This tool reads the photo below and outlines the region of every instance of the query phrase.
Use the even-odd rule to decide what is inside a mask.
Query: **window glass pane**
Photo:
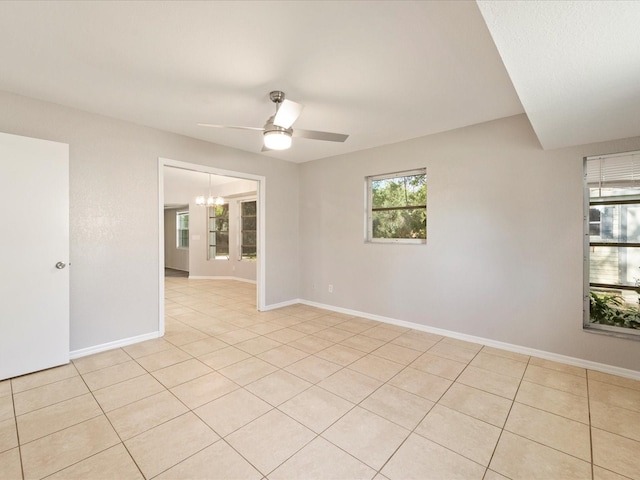
[[[242,217],[242,230],[251,230],[255,231],[256,229],[257,218],[255,217]]]
[[[256,244],[256,236],[257,238],[256,232],[243,232],[242,235],[242,244],[248,246],[255,246]]]
[[[257,236],[256,232],[257,228],[257,201],[241,202],[241,259],[255,259],[257,250],[256,249]]]
[[[638,295],[635,291],[608,289],[591,289],[589,296],[589,320],[592,324],[626,328],[633,330],[640,330],[640,311],[638,307]]]
[[[591,246],[590,263],[590,283],[605,284],[612,286],[619,285],[634,287],[640,286],[640,248],[636,247]]]
[[[176,212],[176,248],[188,248],[189,244],[189,232],[188,228],[189,222],[189,216],[188,212]]]
[[[418,209],[389,210],[372,212],[372,228],[373,238],[384,238],[397,239],[401,238],[408,239],[422,239],[426,238],[426,211],[423,207]]]
[[[227,217],[216,217],[215,221],[214,230],[219,231],[227,231],[229,228],[229,222]]]
[[[244,216],[255,216],[256,214],[256,204],[255,200],[250,202],[243,202],[241,205],[241,215]]]
[[[208,236],[208,259],[228,259],[229,251],[229,204],[217,205],[212,207],[208,207],[208,227],[209,231]]]
[[[404,176],[388,179],[376,180],[372,180],[372,204],[373,208],[390,207],[400,207],[426,205],[426,174],[420,175]]]
[[[632,243],[640,243],[640,200],[639,203],[610,205],[591,205],[589,219],[597,217],[595,211],[601,220],[598,222],[590,222],[590,240],[593,242]]]
[[[220,255],[229,256],[229,236],[228,232],[216,232],[216,256],[222,256]]]

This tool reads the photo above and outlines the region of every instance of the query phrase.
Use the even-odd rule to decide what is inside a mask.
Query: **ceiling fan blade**
[[[296,129],[292,131],[294,137],[299,137],[318,140],[338,142],[344,142],[350,135],[342,134],[310,130]]]
[[[304,106],[298,103],[285,99],[279,106],[274,118],[273,123],[275,125],[286,129],[290,128],[300,115],[304,107]]]
[[[198,123],[197,125],[199,126],[217,128],[239,129],[243,130],[264,131],[264,127],[254,127],[238,126],[234,126],[220,125],[210,124]]]

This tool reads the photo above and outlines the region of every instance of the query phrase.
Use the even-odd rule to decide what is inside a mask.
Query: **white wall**
[[[216,145],[45,102],[0,92],[0,131],[70,144],[70,202],[71,350],[77,350],[157,331],[159,302],[158,267],[158,157],[266,176],[266,305],[301,298],[632,369],[640,370],[640,350],[636,341],[587,333],[582,330],[582,156],[640,149],[640,138],[543,152],[525,116],[513,117],[379,148],[299,165]],[[428,184],[428,240],[426,246],[364,244],[364,176],[427,166]],[[334,294],[326,293],[328,283],[334,284]]]
[[[266,177],[266,305],[298,298],[298,165],[185,137],[0,91],[0,131],[70,144],[70,302],[71,306],[70,337],[72,351],[157,331],[159,306],[159,225],[158,158],[162,157]]]
[[[188,210],[188,205],[186,208],[174,209],[164,209],[164,257],[165,267],[189,272],[189,248],[177,248],[177,233],[176,216],[177,212]]]
[[[302,164],[300,186],[300,247],[301,298],[312,301],[617,366],[640,371],[639,342],[582,331],[583,285],[583,223],[582,156],[639,149],[640,138],[543,152],[525,115],[521,115],[374,149]],[[428,238],[426,245],[364,244],[364,176],[427,167]],[[328,293],[327,284],[333,284],[333,293]]]

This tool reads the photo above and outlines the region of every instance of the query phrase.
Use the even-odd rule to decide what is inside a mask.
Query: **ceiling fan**
[[[275,103],[276,107],[276,113],[268,119],[263,127],[230,126],[198,123],[198,125],[203,127],[224,128],[259,131],[263,132],[264,145],[261,151],[276,150],[284,150],[290,148],[292,141],[292,137],[299,137],[318,140],[337,142],[344,142],[350,135],[318,131],[313,130],[293,129],[292,125],[298,118],[303,110],[304,106],[298,103],[285,99],[285,94],[281,91],[273,91],[269,93],[271,101]]]

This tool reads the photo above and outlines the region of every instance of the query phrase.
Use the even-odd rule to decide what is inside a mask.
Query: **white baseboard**
[[[264,312],[298,304],[302,304],[340,313],[356,316],[426,332],[476,343],[516,353],[533,356],[553,361],[636,380],[640,380],[640,371],[623,368],[559,354],[494,340],[410,322],[368,313],[300,299],[295,299],[265,306]],[[70,352],[70,359],[74,359],[116,348],[126,346],[144,341],[161,337],[162,333],[158,331],[73,351]],[[215,279],[221,279],[221,277],[211,277]]]
[[[298,304],[305,303],[305,302],[299,299],[292,299],[294,300],[290,300],[283,302],[281,302],[276,304],[266,305],[263,311],[268,311],[277,309],[289,306]],[[324,307],[319,307],[322,308]]]
[[[319,308],[387,323],[426,332],[458,339],[480,344],[512,352],[541,358],[614,375],[636,380],[640,380],[640,371],[633,370],[554,353],[494,340],[465,334],[415,323],[334,306],[300,299],[296,302]],[[274,308],[279,308],[279,306],[270,306]],[[284,304],[293,304],[288,301]]]
[[[113,349],[126,346],[144,341],[161,337],[160,332],[152,332],[150,333],[127,338],[94,346],[76,350],[70,352],[70,359],[75,359]]]
[[[247,279],[239,277],[229,276],[194,276],[190,275],[187,279],[194,280],[233,280],[248,283],[255,284],[258,283],[254,280]]]

